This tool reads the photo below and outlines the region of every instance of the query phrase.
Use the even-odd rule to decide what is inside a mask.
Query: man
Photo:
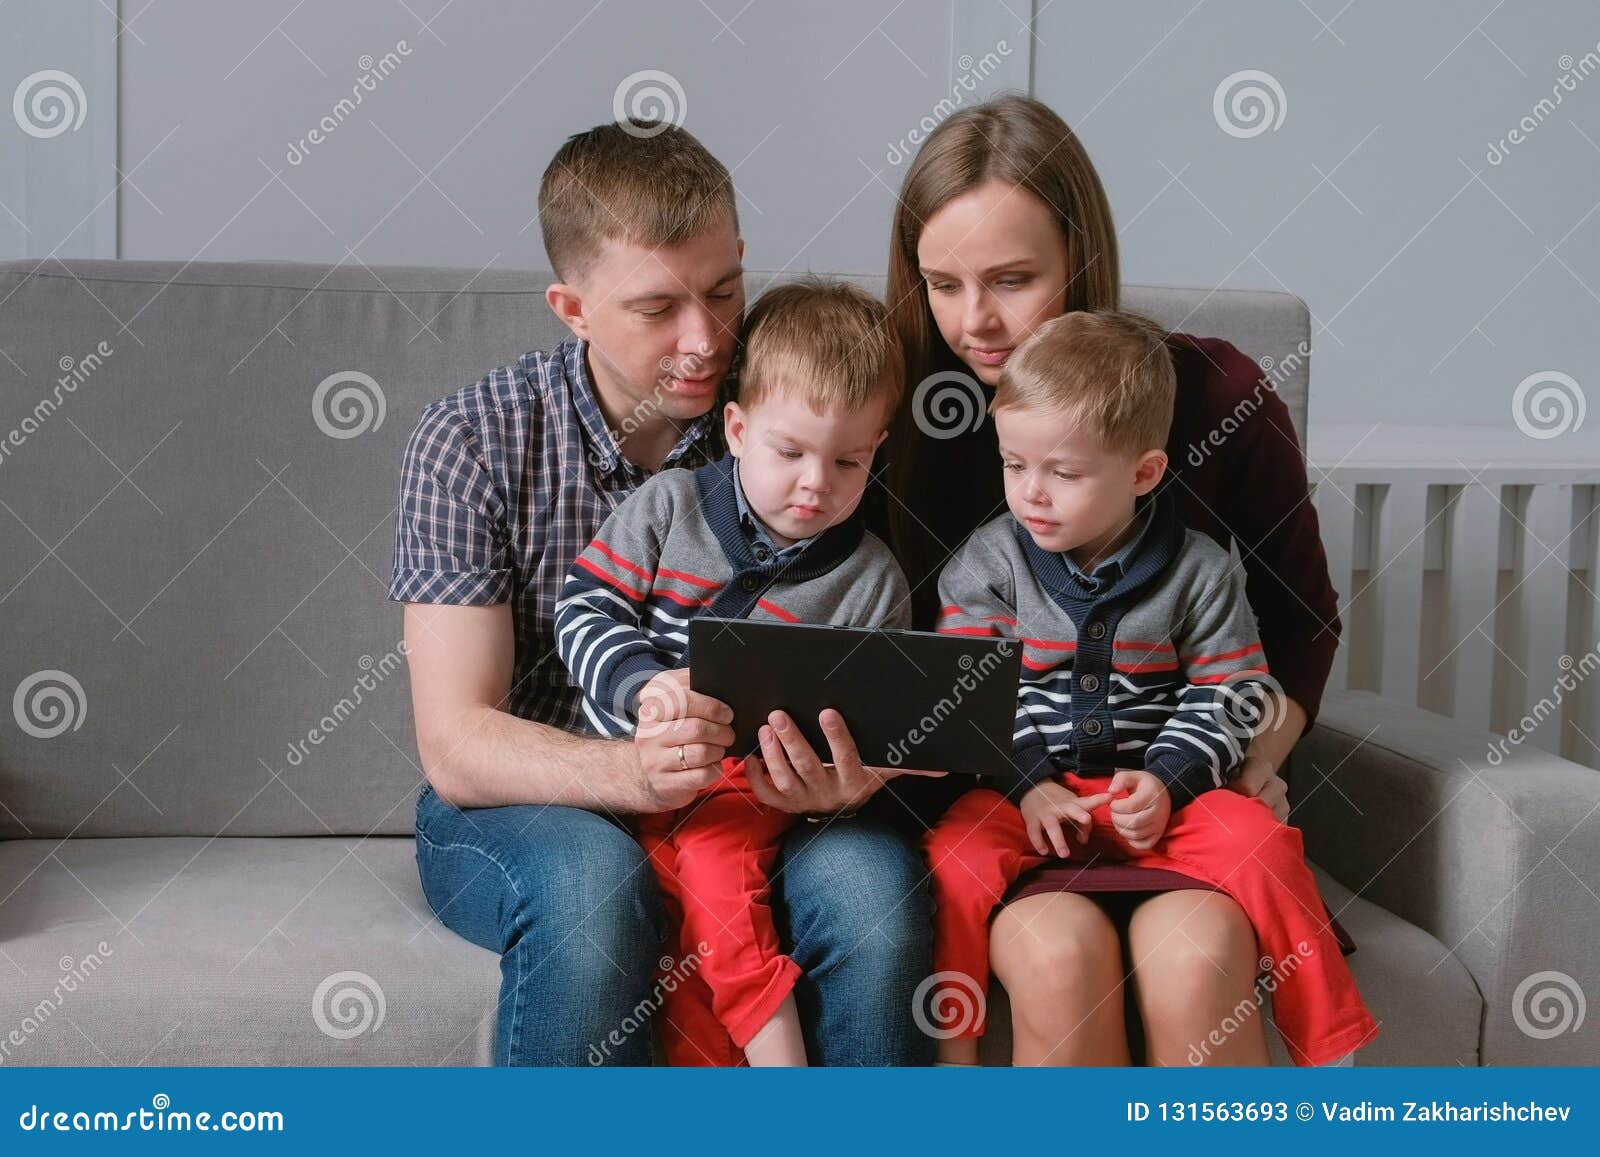
[[[566,571],[612,509],[657,469],[698,466],[721,455],[720,404],[744,303],[736,204],[730,175],[691,134],[670,125],[636,121],[603,125],[568,139],[545,172],[538,201],[544,243],[557,279],[545,297],[574,336],[551,351],[532,353],[426,408],[406,450],[391,599],[403,602],[419,751],[428,780],[417,805],[417,854],[424,891],[438,916],[457,933],[503,955],[495,1055],[497,1064],[649,1063],[649,1032],[623,1032],[623,1022],[660,1004],[650,991],[665,925],[653,873],[625,825],[628,817],[679,808],[715,780],[732,731],[727,706],[691,693],[642,745],[581,735],[581,698],[554,651],[554,609]],[[805,972],[796,994],[811,1056],[825,1064],[915,1064],[930,1060],[932,1042],[914,1027],[912,991],[929,970],[930,911],[921,858],[901,836],[853,812],[893,773],[864,768],[835,716],[830,716],[831,761],[824,764],[790,725],[778,759],[750,761],[751,784],[764,803],[810,818],[787,838],[774,879],[773,908],[786,949]]]

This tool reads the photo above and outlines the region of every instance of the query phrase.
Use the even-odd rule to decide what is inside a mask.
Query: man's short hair
[[[1073,311],[1044,324],[1012,354],[1002,371],[990,411],[1010,407],[1059,413],[1082,425],[1110,450],[1132,453],[1164,448],[1171,428],[1176,388],[1175,371],[1163,330],[1148,319],[1116,311]]]
[[[567,138],[543,174],[538,201],[540,225],[547,256],[556,275],[564,281],[580,280],[598,257],[604,242],[617,239],[644,246],[674,246],[697,237],[724,220],[739,230],[731,174],[690,132],[670,123],[633,118],[625,122],[606,123]]]
[[[904,387],[905,365],[901,342],[882,303],[863,290],[845,281],[806,278],[767,289],[748,312],[742,332],[743,360],[740,372],[738,402],[751,408],[766,397],[779,392],[802,398],[817,412],[854,411],[873,402],[882,405],[885,424],[895,410]]]

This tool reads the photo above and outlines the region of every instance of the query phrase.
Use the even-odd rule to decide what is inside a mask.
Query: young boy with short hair
[[[747,317],[738,398],[724,407],[729,458],[694,470],[666,470],[647,482],[609,517],[570,571],[556,614],[557,649],[584,696],[584,719],[598,734],[645,739],[672,722],[687,699],[688,625],[698,615],[874,627],[909,625],[909,590],[888,547],[865,530],[858,506],[903,387],[902,350],[880,302],[842,282],[808,281],[770,289]],[[693,952],[717,1024],[709,1024],[692,988],[664,985],[664,1042],[673,1064],[704,1064],[718,1049],[702,1050],[702,1037],[726,1033],[753,1065],[807,1063],[792,991],[801,969],[781,952],[768,903],[770,875],[783,834],[794,818],[759,804],[741,773],[742,758],[723,760],[724,779],[680,810],[639,818],[636,829],[680,924],[684,958]],[[685,768],[707,762],[697,743],[676,751]]]
[[[983,787],[961,796],[926,837],[936,903],[935,968],[988,987],[989,919],[1019,875],[1051,858],[1105,858],[1183,873],[1231,896],[1252,920],[1261,950],[1285,974],[1274,990],[1275,1021],[1297,1064],[1323,1064],[1346,1055],[1377,1033],[1345,963],[1304,857],[1301,836],[1259,802],[1223,789],[1276,698],[1241,576],[1222,547],[1179,523],[1172,498],[1159,492],[1174,401],[1175,375],[1161,331],[1139,318],[1112,312],[1072,312],[1045,325],[1008,360],[992,403],[1010,511],[974,532],[941,573],[939,632],[1016,638],[1024,647],[1013,748],[1001,792]],[[971,1064],[983,1029],[981,1017],[959,1036],[940,1043],[943,1060]]]

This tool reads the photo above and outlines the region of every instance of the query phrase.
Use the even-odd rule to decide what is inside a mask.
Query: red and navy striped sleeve
[[[651,640],[649,614],[661,551],[661,537],[670,525],[671,514],[664,488],[653,478],[612,514],[570,569],[555,611],[556,646],[559,656],[584,694],[583,713],[588,722],[601,736],[628,737],[637,729],[637,694],[651,678],[675,664]]]
[[[1269,708],[1273,685],[1239,568],[1231,563],[1218,581],[1195,593],[1173,641],[1183,682],[1173,713],[1144,753],[1145,768],[1166,782],[1175,809],[1204,792],[1221,786],[1242,763],[1250,740]]]

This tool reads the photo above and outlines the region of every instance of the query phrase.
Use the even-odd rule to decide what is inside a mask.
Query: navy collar
[[[1063,553],[1045,551],[1038,547],[1025,527],[1013,521],[1014,532],[1032,571],[1055,601],[1069,612],[1090,604],[1126,598],[1159,576],[1180,552],[1186,531],[1177,514],[1175,503],[1169,492],[1163,488],[1149,504],[1148,522],[1113,583],[1101,590],[1073,567]]]
[[[734,481],[735,457],[730,455],[697,469],[694,474],[701,501],[701,513],[736,573],[759,571],[768,578],[796,583],[824,575],[855,553],[865,534],[864,517],[859,506],[849,519],[830,527],[807,540],[803,551],[789,557],[759,545],[741,523]]]
[[[1134,531],[1116,551],[1096,565],[1092,572],[1088,572],[1077,565],[1068,552],[1062,552],[1063,561],[1086,586],[1097,590],[1104,586],[1109,587],[1116,578],[1127,571],[1131,558],[1136,554],[1151,525],[1150,511],[1153,500],[1147,498],[1139,500],[1133,516]]]

